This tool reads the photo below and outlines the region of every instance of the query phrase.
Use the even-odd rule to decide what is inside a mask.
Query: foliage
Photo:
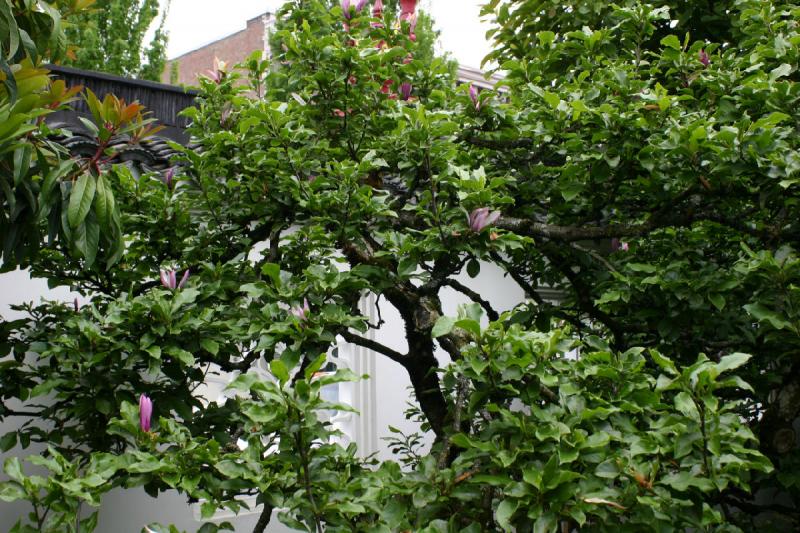
[[[67,87],[62,80],[52,81],[41,63],[60,59],[67,53],[65,27],[93,3],[85,0],[75,0],[56,6],[43,2],[27,2],[21,8],[4,0],[0,5],[0,14],[9,31],[1,59],[0,118],[3,124],[0,128],[0,187],[3,193],[0,214],[0,270],[4,271],[31,265],[45,239],[52,245],[57,239],[89,268],[98,255],[105,258],[107,267],[117,261],[123,245],[118,212],[112,190],[101,173],[114,162],[115,152],[110,146],[122,135],[135,143],[161,129],[149,125],[153,120],[144,118],[141,105],[128,104],[109,95],[101,102],[89,91],[84,95],[96,123],[84,122],[97,135],[98,147],[92,158],[79,162],[71,159],[60,146],[49,139],[54,133],[43,120],[47,114],[65,107],[82,91],[83,87]]]
[[[73,55],[65,64],[84,69],[106,72],[123,76],[155,81],[160,81],[166,62],[166,47],[168,36],[163,27],[169,8],[169,0],[162,8],[160,0],[96,0],[93,9],[84,13],[76,20],[76,24],[66,31],[70,44],[74,46]],[[145,42],[149,30],[158,21],[149,44]]]
[[[411,40],[412,22],[387,9],[381,19],[320,0],[295,0],[286,4],[275,40],[276,69],[255,57],[246,63],[257,100],[246,97],[237,71],[219,70],[201,81],[202,96],[188,113],[199,150],[186,149],[174,181],[113,168],[104,175],[120,211],[120,260],[107,269],[59,240],[44,249],[32,269],[55,284],[71,284],[85,295],[74,309],[55,302],[26,307],[30,318],[7,324],[0,369],[1,416],[37,415],[1,445],[44,443],[79,468],[52,473],[45,495],[69,483],[69,497],[96,506],[98,493],[116,486],[143,486],[151,495],[171,488],[200,501],[205,519],[218,508],[240,509],[240,496],[255,495],[265,508],[255,531],[263,531],[274,507],[283,523],[309,531],[555,531],[578,528],[590,531],[791,529],[797,525],[798,444],[792,425],[800,412],[798,263],[797,5],[787,2],[721,2],[726,18],[680,2],[560,2],[495,0],[497,46],[493,56],[508,74],[501,91],[476,92],[455,84],[447,61],[426,57],[421,40]],[[338,337],[392,359],[406,369],[433,445],[420,451],[416,437],[399,435],[394,445],[408,465],[361,458],[354,446],[339,445],[325,413],[340,408],[319,398],[322,386],[359,377],[345,372],[317,374]],[[358,307],[362,294],[380,296],[400,314],[407,339],[403,349],[381,344]],[[526,300],[502,315],[470,281],[493,263],[526,292]],[[215,373],[232,379],[223,402],[203,397],[203,384]],[[135,406],[140,393],[154,401],[154,430],[142,431]],[[33,499],[23,475],[0,486],[3,499]],[[453,289],[470,301],[455,317],[443,316],[442,296]],[[191,273],[185,286],[157,281],[166,270]],[[753,496],[759,490],[781,495],[787,506]],[[560,291],[558,303],[542,297],[544,287]],[[93,212],[76,199],[73,218]],[[9,398],[26,401],[24,413],[7,406]],[[453,362],[439,369],[439,349]]]

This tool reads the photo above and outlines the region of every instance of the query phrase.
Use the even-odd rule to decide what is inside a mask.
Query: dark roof
[[[189,145],[189,136],[184,132],[189,120],[179,115],[180,111],[193,105],[198,92],[174,86],[149,81],[132,79],[109,74],[54,65],[47,65],[54,78],[65,80],[67,86],[81,85],[95,93],[101,99],[109,93],[129,103],[137,101],[150,113],[148,117],[155,118],[157,123],[166,127],[159,134],[148,138],[135,145],[128,144],[125,135],[112,140],[112,145],[118,153],[117,161],[128,164],[138,173],[144,171],[162,171],[173,164],[170,159],[177,153],[167,142],[172,141],[184,145]],[[64,146],[76,157],[89,156],[95,153],[97,145],[95,138],[80,120],[80,117],[90,117],[90,112],[84,99],[78,99],[70,105],[70,109],[55,112],[47,116],[46,121],[51,128],[64,130],[66,134],[57,136],[55,140]]]

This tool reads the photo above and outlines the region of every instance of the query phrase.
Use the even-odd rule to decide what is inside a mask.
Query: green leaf
[[[496,521],[501,528],[506,531],[513,531],[514,527],[511,520],[519,505],[519,502],[515,500],[504,499],[498,506],[496,513]]]
[[[669,35],[661,39],[660,44],[663,46],[677,50],[681,50],[682,46],[680,41],[678,37],[674,35]]]
[[[677,375],[678,372],[674,363],[668,358],[662,355],[655,349],[650,349],[649,353],[654,362],[661,368],[671,375]]]
[[[479,275],[481,268],[479,262],[473,259],[467,263],[466,268],[468,274],[471,278],[475,278]]]
[[[201,339],[200,344],[202,348],[211,354],[215,356],[219,353],[219,343],[213,340],[203,338],[205,339]]]
[[[150,473],[159,470],[165,466],[160,460],[153,456],[142,454],[139,461],[137,461],[126,467],[126,471],[133,473]]]
[[[20,482],[24,479],[24,474],[23,476],[20,460],[16,457],[8,457],[4,462],[4,470],[7,475],[13,480]]]
[[[709,295],[709,299],[714,306],[720,311],[724,309],[726,302],[725,298],[719,293],[714,293]]]
[[[449,334],[452,330],[455,325],[456,321],[453,317],[445,316],[441,316],[436,322],[432,330],[432,337],[437,338],[441,336]]]
[[[272,373],[279,381],[281,385],[285,384],[289,379],[289,374],[288,369],[286,365],[282,360],[278,359],[273,359],[269,365]]]
[[[748,360],[752,358],[751,354],[739,353],[738,352],[722,357],[719,363],[716,364],[716,368],[719,374],[738,368],[745,364]]]
[[[270,278],[277,287],[281,287],[280,270],[280,265],[273,263],[265,263],[261,268],[262,273]]]
[[[686,416],[694,420],[699,420],[699,412],[696,405],[689,394],[685,392],[681,392],[676,395],[674,401],[675,407]]]
[[[790,75],[792,71],[792,67],[789,63],[784,63],[779,66],[772,70],[771,70],[769,75],[770,81],[774,81],[782,77]]]
[[[0,440],[0,451],[4,452],[8,451],[16,445],[17,441],[17,432],[13,431],[4,435]]]
[[[558,529],[558,521],[556,517],[553,513],[546,513],[537,518],[533,528],[533,533],[556,533]]]
[[[760,303],[756,303],[743,306],[746,311],[760,322],[767,322],[774,328],[779,330],[792,328],[792,324],[777,313],[771,310]]]
[[[92,205],[96,190],[96,179],[92,174],[87,172],[80,176],[74,186],[71,192],[67,214],[70,227],[75,229],[83,222],[90,210]]]
[[[7,502],[14,502],[14,501],[27,499],[27,495],[22,485],[14,481],[9,481],[5,482],[0,482],[0,500]]]
[[[192,353],[188,352],[188,351],[178,347],[170,346],[165,351],[166,353],[174,358],[185,366],[190,367],[195,364],[195,358]]]

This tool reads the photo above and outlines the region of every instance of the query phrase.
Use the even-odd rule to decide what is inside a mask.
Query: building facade
[[[161,82],[167,84],[193,86],[198,85],[198,77],[215,68],[215,61],[222,61],[229,66],[244,61],[253,51],[262,51],[264,59],[270,56],[269,38],[276,21],[274,14],[267,12],[247,21],[244,29],[169,60],[161,77]],[[492,88],[503,77],[495,73],[487,79],[483,71],[477,68],[459,65],[457,72],[459,83],[470,83],[482,89]]]
[[[215,59],[230,65],[243,61],[253,52],[258,50],[262,51],[265,57],[269,57],[269,35],[275,23],[275,19],[272,13],[267,12],[247,21],[244,29],[235,33],[217,40],[167,61],[161,77],[161,81],[168,84],[193,86],[198,84],[198,76],[215,67]]]

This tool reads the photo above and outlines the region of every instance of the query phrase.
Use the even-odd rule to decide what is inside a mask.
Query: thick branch
[[[264,507],[261,513],[258,521],[252,533],[263,533],[266,529],[270,522],[272,513],[274,508],[270,505],[264,502]]]
[[[443,281],[443,285],[447,285],[470,298],[470,299],[479,304],[487,313],[488,318],[493,321],[500,319],[498,313],[494,310],[489,302],[481,297],[478,293],[454,279],[447,279]]]
[[[348,330],[344,330],[339,333],[346,341],[369,349],[384,355],[388,357],[392,360],[401,364],[408,359],[408,356],[400,353],[380,343],[370,339],[364,338],[358,335],[354,334]]]

